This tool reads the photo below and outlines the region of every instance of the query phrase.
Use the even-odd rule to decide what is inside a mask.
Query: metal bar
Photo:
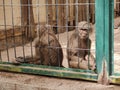
[[[47,25],[49,20],[48,19],[48,13],[49,15],[48,10],[48,0],[46,0],[46,21]]]
[[[1,50],[0,51],[0,62],[2,62]],[[1,45],[0,44],[0,46],[1,46]]]
[[[60,48],[58,48],[58,50],[57,50],[57,60],[58,60],[59,66],[60,67],[60,56],[59,56],[59,53],[60,53],[59,50]],[[57,26],[59,25],[58,23],[58,18],[59,16],[58,16],[60,11],[58,11],[58,9],[59,7],[57,7],[57,19],[56,20],[57,20]],[[57,32],[58,41],[59,41],[59,32]],[[61,29],[58,29],[58,27],[57,27],[57,31]],[[61,28],[61,24],[59,28]],[[55,47],[56,49],[57,47]],[[58,2],[57,2],[58,5]],[[62,29],[64,29],[62,28]],[[59,20],[60,20],[60,19]],[[64,22],[64,21],[63,21]]]
[[[30,0],[28,0],[28,25],[29,27],[28,30],[29,28],[28,32],[30,33],[30,37],[34,38],[33,37],[32,34],[32,30],[30,29],[33,29],[31,25],[34,24],[30,21],[32,21],[31,18],[31,14],[32,10],[31,12],[32,5],[32,1]],[[33,60],[33,50],[32,45],[33,47],[32,42],[32,40],[30,40],[30,45],[31,53],[31,57]],[[31,6],[30,7],[30,5],[31,5]],[[33,17],[33,16],[32,15],[32,17]]]
[[[0,70],[15,72],[24,73],[32,74],[43,75],[51,76],[60,77],[68,78],[77,79],[81,79],[85,80],[96,81],[97,79],[97,74],[96,74],[93,72],[88,70],[87,72],[87,70],[83,71],[85,70],[75,69],[69,68],[55,67],[49,66],[35,65],[26,65],[24,64],[19,66],[15,66],[10,64],[0,64]]]
[[[68,13],[70,13],[68,12],[68,4],[69,3],[68,0],[66,0],[66,16],[65,19],[66,19],[66,23],[65,23],[66,24],[65,26],[66,26],[66,32],[67,32],[67,48],[66,49],[68,49],[69,48],[69,33],[68,33]],[[70,65],[69,61],[68,61],[68,65]],[[62,48],[63,48],[63,47]],[[68,53],[69,54],[69,53]],[[68,56],[69,56],[69,55]]]
[[[39,4],[39,6],[51,5],[56,6],[56,4]],[[13,4],[13,6],[28,6],[27,4],[21,5],[17,4]],[[83,5],[88,4],[90,3],[79,3],[78,5]],[[28,5],[30,6],[36,6],[38,4],[32,4],[34,5]],[[72,4],[68,4],[71,5],[77,5],[75,3],[70,3]],[[65,5],[67,4],[58,4],[58,6]],[[6,4],[6,6],[11,6],[11,4]],[[91,5],[94,5],[94,3],[91,3]],[[0,6],[3,6],[3,4],[0,4]]]
[[[112,71],[113,69],[111,68],[114,68],[109,66],[113,66],[113,54],[112,56],[113,52],[113,0],[96,0],[96,49],[97,47],[96,53],[97,67],[98,75],[101,71],[103,59],[104,60],[107,62],[107,70],[110,76],[113,72]]]
[[[39,36],[36,37],[39,37],[40,40],[40,36],[39,33],[40,35],[40,13],[39,9],[40,11],[39,6],[39,2],[40,4],[39,0],[37,0],[37,11],[38,19],[37,17],[38,21],[37,31],[37,35],[39,35]],[[40,63],[42,63],[41,59],[40,58]],[[40,51],[40,46],[39,48],[39,53]]]
[[[57,59],[59,64],[58,64],[60,68],[60,62],[61,64],[60,59],[60,54],[59,56],[60,52],[59,51],[60,47],[59,46],[57,53]],[[58,17],[60,10],[61,9],[58,9],[58,6],[57,8],[57,19],[59,16]],[[58,38],[58,42],[60,40],[59,37],[59,32],[57,34]],[[58,22],[58,18],[57,21],[57,26],[60,26],[59,25]],[[57,31],[61,29],[58,29],[58,27],[57,27],[57,30]],[[64,5],[60,7],[59,8],[60,8],[63,7]],[[60,27],[61,28],[61,24]],[[57,48],[56,46],[55,48]],[[57,4],[58,4],[58,3],[57,2]],[[60,2],[60,4],[61,4],[61,3]],[[60,18],[59,17],[59,19],[60,19]],[[63,20],[63,22],[64,22],[64,21]],[[64,26],[63,25],[63,27],[64,27]],[[62,29],[63,29],[63,28],[62,27]],[[61,46],[61,48],[62,48],[62,47]]]
[[[60,40],[59,37],[59,31],[57,31],[61,29],[58,29],[62,27],[63,26],[59,26],[59,21],[58,20],[60,19],[59,16],[60,9],[58,9],[62,7],[58,7],[58,4],[62,4],[58,1],[60,0],[55,0],[56,6],[56,26],[57,24],[56,28],[57,26],[56,30],[58,42]],[[57,52],[58,56],[57,54],[57,60],[60,61],[59,58],[59,48]],[[60,63],[59,61],[59,65],[60,67]],[[55,48],[57,48],[56,46]]]
[[[22,3],[23,5],[23,0],[20,0],[21,12],[21,27],[22,37],[22,47],[23,51],[22,49],[23,53],[23,57],[25,58],[25,52],[24,41],[23,30],[22,31],[23,27],[25,30],[25,26],[23,26],[23,19],[22,18],[26,18],[23,16],[23,8]]]
[[[22,27],[26,27],[24,26],[28,27],[29,25],[21,25]],[[57,26],[58,28],[61,27],[66,28],[66,26]],[[11,25],[5,24],[7,25],[5,26],[13,26]],[[0,26],[4,26],[4,23],[3,25],[1,24]],[[71,27],[76,27],[74,26],[68,26]],[[31,25],[33,27],[35,25]]]
[[[75,1],[76,4],[75,9],[75,14],[76,12],[75,17],[76,17],[75,20],[75,26],[76,24],[75,30],[77,30],[78,26],[78,18],[79,10],[78,12],[79,4],[78,6],[79,2],[78,0]],[[79,64],[79,60],[80,62],[79,57],[80,53],[77,53],[78,59],[78,69],[80,65]],[[77,42],[80,42],[79,41],[78,37],[77,40],[78,38]],[[77,35],[79,38],[79,33]],[[78,43],[78,47],[79,45],[79,43]],[[78,32],[79,32],[79,31],[78,30]]]
[[[113,7],[114,5],[113,0],[96,0],[96,2],[95,6],[96,10],[95,9],[96,13],[96,49],[97,47],[96,52],[96,63],[98,75],[98,83],[104,84],[106,85],[110,83],[110,78],[109,76],[113,74],[113,65],[114,67],[113,62]]]
[[[45,4],[46,2],[46,20],[47,26],[49,24],[49,20],[48,15],[49,14],[48,11],[49,13],[48,8],[48,0],[46,0]],[[49,34],[48,34],[47,38],[48,36],[48,47],[47,45],[48,51],[48,56],[49,58],[50,56],[50,47],[49,49],[50,43]],[[50,58],[49,59],[49,65],[51,65],[51,62]],[[48,32],[49,33],[49,29]],[[47,29],[48,29],[48,28],[47,27]],[[53,46],[53,48],[54,48],[54,47]]]
[[[8,44],[7,34],[6,23],[6,15],[5,4],[5,0],[3,0],[3,5],[4,17],[4,21],[5,31],[5,35],[6,39],[5,37],[6,45],[7,53],[8,63],[9,61],[9,57]]]
[[[11,0],[11,4],[12,12],[12,23],[13,33],[12,31],[13,36],[14,48],[14,53],[16,59],[16,50],[15,41],[15,37],[14,24],[14,18],[13,5],[13,1]]]
[[[102,1],[96,0],[96,5],[95,3],[96,10],[96,14],[95,12],[96,16],[96,41],[97,39],[96,44],[96,48],[98,48],[96,51],[96,56],[97,70],[99,74],[101,71],[102,60],[104,55],[103,54],[104,49],[103,51],[104,46],[103,43],[103,39],[104,35],[103,37],[104,33],[104,26],[103,28],[104,24],[104,9],[103,4],[104,6],[103,0]],[[100,17],[102,18],[97,18]],[[99,43],[98,41],[99,38]],[[102,30],[99,30],[100,29]]]
[[[57,29],[56,32],[57,30],[57,34],[58,32],[59,29],[58,29],[60,26],[59,27],[58,22],[59,13],[58,9],[59,11],[58,7],[59,9],[58,4],[58,0],[55,0],[56,8],[56,26],[57,24],[56,28],[57,26],[56,30]],[[59,35],[58,33],[57,35],[57,38],[59,42]]]
[[[107,22],[105,22],[106,27],[104,28],[106,28],[105,31],[105,56],[109,58],[107,58],[108,62],[107,60],[108,65],[109,69],[108,67],[109,73],[109,75],[112,75],[114,72],[114,59],[113,61],[114,55],[113,57],[114,53],[114,42],[113,44],[114,40],[114,24],[113,26],[114,22],[113,24],[114,20],[113,22],[114,18],[114,0],[107,0],[109,1],[106,0],[105,2],[105,6],[109,7],[105,9],[105,13],[106,17],[105,21],[109,21]],[[109,42],[106,42],[107,41]]]
[[[90,23],[90,19],[89,19],[90,18],[90,12],[89,11],[90,11],[90,7],[89,4],[86,5],[87,10],[86,11],[87,22]],[[89,59],[90,59],[88,54],[88,67],[90,67],[90,62]],[[88,39],[87,44],[89,48],[89,43],[90,43]],[[86,3],[90,3],[90,1],[89,0],[86,1]],[[89,30],[87,31],[88,32],[88,37],[89,37],[89,34],[90,33]],[[88,53],[90,54],[90,49]],[[89,26],[88,26],[89,27]],[[89,28],[88,28],[89,29]]]
[[[90,5],[90,0],[86,0],[88,1],[85,3],[89,3],[89,4],[86,5],[87,9],[86,14],[87,18],[87,22],[90,23]]]
[[[75,21],[75,25],[78,25],[78,4],[79,6],[78,0],[76,0],[75,3],[75,13],[76,11],[75,18],[76,16]],[[76,26],[76,28],[77,28],[77,27]]]

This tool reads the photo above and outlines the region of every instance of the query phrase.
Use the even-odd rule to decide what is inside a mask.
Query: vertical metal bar
[[[37,30],[37,35],[39,35],[39,36],[36,36],[39,37],[39,40],[40,40],[40,35],[39,34],[40,34],[40,17],[39,17],[40,16],[39,7],[40,5],[39,4],[40,3],[39,0],[37,0],[37,4],[39,5],[37,6],[37,15],[38,15],[38,18],[37,19],[38,19],[38,25],[37,25],[37,28],[38,30]],[[41,47],[39,47],[39,52],[40,52]],[[40,65],[42,63],[40,58]],[[39,34],[38,33],[39,33]],[[36,47],[35,48],[36,48]]]
[[[32,23],[31,22],[31,11],[32,3],[31,2],[33,1],[28,0],[28,5],[27,3],[28,7],[28,24],[29,22],[28,26],[29,28],[30,38],[32,36],[32,32],[31,27],[33,27]],[[33,58],[33,50],[32,45],[33,47],[32,42],[32,40],[30,40],[30,44],[31,54],[32,60]]]
[[[78,0],[76,0],[75,3],[75,14],[76,12],[75,17],[75,25],[77,26],[78,24]],[[76,28],[77,31],[77,27]]]
[[[113,36],[114,38],[114,27],[113,23],[114,13],[114,0],[107,0],[109,1],[105,0],[105,7],[106,5],[105,12],[105,55],[107,58],[106,57],[107,61],[107,62],[109,69],[108,67],[109,75],[111,75],[115,72],[113,71],[114,69],[114,63],[113,59],[114,55],[113,57],[114,53],[113,54],[114,49],[113,47],[114,47],[113,43],[114,45],[113,40],[114,42]],[[107,41],[109,42],[106,42]]]
[[[75,14],[76,12],[75,17],[76,17],[75,20],[75,25],[76,25],[75,29],[77,30],[78,26],[78,12],[79,14],[78,10],[79,6],[78,7],[79,3],[78,0],[76,0],[75,3]],[[78,69],[79,67],[79,60],[80,62],[79,57],[80,53],[77,54],[78,58]],[[79,39],[77,41],[78,43],[78,47],[79,45]],[[77,34],[78,36],[79,38],[79,33]],[[79,47],[75,48],[75,49],[79,49],[77,48]]]
[[[0,51],[0,62],[2,62],[1,50]]]
[[[58,6],[58,5],[58,4],[62,4],[57,1],[59,0],[56,0],[55,5],[56,3],[56,23],[57,27],[56,25],[57,28],[56,28],[57,30],[56,29],[57,34],[57,38],[59,42],[59,34],[58,29],[59,31],[58,27],[59,29],[60,27],[58,24],[59,15],[60,9],[58,9],[62,7],[59,7]],[[58,49],[57,54],[58,54],[57,59],[59,61],[59,65],[60,67],[60,63],[59,56],[60,58],[59,54],[59,50]],[[59,49],[61,47],[56,47]],[[59,6],[63,6],[61,5],[60,5]]]
[[[86,15],[87,13],[86,17],[87,15],[87,22],[90,23],[90,11],[89,13],[90,9],[90,2],[91,1],[87,0],[86,4],[87,3],[86,5],[87,9]]]
[[[60,61],[60,55],[59,54],[60,52],[59,52],[60,47],[57,47],[58,51],[57,51],[57,60],[58,60],[58,65],[60,66],[61,64],[60,63],[62,62]],[[61,28],[62,27],[62,30],[64,26],[58,26],[58,19],[57,19],[57,26],[58,26],[58,28]],[[60,12],[61,9],[59,9],[57,8],[57,14]],[[57,35],[58,36],[58,41],[59,41],[59,33]],[[62,6],[62,5],[60,5],[61,7],[59,7],[60,8],[63,7],[64,5]],[[61,4],[61,3],[57,3],[57,4]],[[60,30],[60,29],[57,29]],[[59,11],[58,10],[59,10]],[[58,16],[58,15],[57,15]],[[58,18],[58,17],[57,17]],[[64,22],[64,21],[63,22]],[[62,48],[62,47],[61,48]]]
[[[112,0],[96,0],[95,5],[96,11],[95,9],[96,13],[96,16],[95,14],[96,18],[95,17],[96,21],[96,55],[97,71],[99,75],[102,71],[103,62],[104,62],[108,65],[106,65],[107,69],[107,72],[110,76],[113,72],[113,11],[114,1]]]
[[[48,16],[49,12],[48,14],[49,10],[48,12],[48,3],[49,5],[48,0],[46,0],[46,20],[47,26],[49,22],[47,21],[49,21],[48,18],[49,20]],[[52,47],[50,46],[49,33],[49,29],[48,31],[48,48],[47,46],[48,50],[48,57],[51,57],[50,56],[50,48],[54,48],[56,47]],[[49,58],[49,65],[51,65],[51,59]],[[48,28],[47,27],[47,29],[48,29]]]
[[[48,0],[46,0],[46,22],[48,25]]]
[[[46,21],[48,25],[49,23],[49,16],[48,18],[49,12],[48,14],[49,10],[49,5],[50,7],[48,0],[46,0]]]
[[[13,0],[11,0],[11,4],[12,12],[12,23],[13,33],[12,31],[13,36],[14,48],[14,53],[16,59],[16,50],[15,41],[15,37],[14,24],[14,18],[13,5]]]
[[[66,32],[67,32],[67,41],[68,41],[69,35],[68,35],[68,13],[69,13],[69,9],[68,8],[69,3],[68,0],[66,0],[66,17],[65,18],[66,19],[66,25],[65,26],[66,26]],[[68,47],[68,44],[67,44],[67,47]],[[69,42],[68,43],[69,43]]]
[[[39,6],[39,0],[37,0],[37,14],[38,18],[37,16],[39,28],[40,28],[40,21],[39,14],[40,16],[39,8],[40,4]]]
[[[58,23],[59,13],[58,0],[56,0],[56,23],[57,27],[56,25],[57,29],[56,27],[57,31],[56,29],[57,33],[58,33],[59,28],[58,30],[59,26]],[[57,34],[57,38],[59,42],[59,34]]]
[[[67,38],[67,48],[66,49],[69,49],[69,39],[68,26],[68,15],[69,11],[68,13],[69,8],[68,10],[68,4],[71,4],[67,1],[69,0],[66,0],[66,18],[65,16],[66,22],[66,26]],[[68,64],[70,67],[70,62],[68,60]],[[66,53],[68,54],[70,53]],[[68,51],[69,50],[67,50],[67,51]],[[70,55],[68,55],[68,56],[69,56]]]
[[[56,26],[57,24],[56,28],[57,38],[59,42],[59,34],[58,30],[60,29],[57,29],[61,27],[58,26],[58,21],[59,13],[58,0],[55,0],[55,4],[56,12]],[[59,57],[59,49],[57,52],[57,59],[59,63],[59,67],[60,66]],[[59,47],[58,46],[58,48],[59,48]]]
[[[87,22],[90,23],[90,12],[89,11],[90,11],[90,6],[89,6],[90,5],[90,1],[89,0],[86,1],[87,4],[86,4],[87,10],[86,10]],[[88,67],[90,67],[89,55],[88,55]],[[88,32],[88,37],[89,37],[89,33],[91,32],[89,30],[91,30],[88,28],[88,31],[87,32]],[[89,48],[89,44],[90,44],[89,40],[87,41],[87,44]],[[88,54],[90,54],[90,47],[88,51]],[[88,27],[89,27],[89,26]]]
[[[58,30],[61,30],[59,29],[58,28],[60,28],[64,26],[59,26],[58,23],[59,21],[58,20],[60,10],[59,12],[60,9],[58,9],[62,7],[62,6],[62,5],[59,5],[59,6],[61,6],[61,7],[59,7],[58,8],[58,3],[59,4],[62,4],[57,1],[59,0],[56,0],[56,16],[57,24],[57,37],[59,42],[59,34]],[[59,66],[60,66],[60,54],[59,56],[60,51],[59,53],[60,47],[56,47],[58,51],[57,52],[57,58]]]
[[[23,53],[23,57],[25,58],[25,51],[24,47],[25,49],[24,44],[24,38],[23,33],[23,29],[25,29],[25,25],[24,27],[23,20],[25,19],[22,19],[23,18],[25,18],[22,13],[23,13],[22,9],[23,11],[22,7],[24,7],[23,0],[20,0],[21,13],[21,30],[22,34],[22,47],[23,51],[22,49]]]
[[[7,53],[8,63],[9,61],[9,56],[8,45],[7,34],[6,21],[6,15],[5,4],[5,0],[3,0],[3,8],[4,16],[4,20],[5,32],[5,39],[6,43]]]

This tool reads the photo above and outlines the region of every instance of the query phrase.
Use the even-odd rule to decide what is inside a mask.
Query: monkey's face
[[[88,31],[85,29],[80,29],[79,31],[79,35],[81,39],[85,39],[88,38]]]

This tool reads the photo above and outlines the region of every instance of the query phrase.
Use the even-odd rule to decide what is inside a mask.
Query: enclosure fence
[[[80,79],[92,81],[97,81],[102,84],[108,84],[112,83],[116,84],[120,84],[120,72],[116,72],[115,66],[114,51],[114,12],[115,16],[119,16],[119,1],[115,2],[112,0],[0,0],[0,41],[0,71],[7,71],[23,73],[52,76],[59,77],[76,79]],[[91,27],[87,26],[88,32],[87,37],[88,35],[87,41],[81,41],[84,39],[80,39],[79,31],[80,25],[79,27],[80,22],[84,22],[85,20],[88,24],[92,26],[93,31],[90,31]],[[84,30],[84,24],[81,31],[85,33],[86,27]],[[86,55],[87,53],[88,57]]]

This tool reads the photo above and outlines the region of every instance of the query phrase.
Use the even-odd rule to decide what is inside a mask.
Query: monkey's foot
[[[20,65],[22,63],[20,63],[16,61],[14,61],[10,62],[14,65]]]
[[[12,64],[16,65],[20,65],[22,63],[29,63],[22,57],[16,57],[14,61],[12,61]]]
[[[16,57],[16,61],[20,63],[28,63],[28,61],[23,57]]]

